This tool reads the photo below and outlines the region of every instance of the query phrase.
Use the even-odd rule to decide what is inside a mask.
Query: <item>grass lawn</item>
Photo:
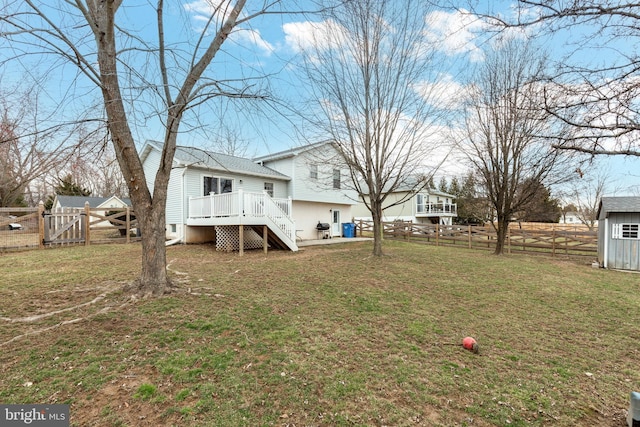
[[[594,269],[588,264],[534,256],[513,255],[497,257],[483,251],[385,241],[385,258],[371,258],[369,241],[345,244],[305,248],[298,253],[249,251],[245,255],[217,253],[211,245],[168,247],[169,270],[181,291],[160,299],[134,300],[121,293],[121,287],[138,274],[140,245],[108,245],[2,254],[0,262],[0,403],[70,403],[73,426],[423,426],[624,425],[630,390],[640,390],[640,275]],[[463,349],[460,343],[467,334],[476,338],[481,348],[477,355]]]

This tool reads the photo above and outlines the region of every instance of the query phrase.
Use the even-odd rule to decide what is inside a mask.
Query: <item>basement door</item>
[[[341,235],[340,211],[334,209],[332,215],[332,231],[331,235],[340,237]]]

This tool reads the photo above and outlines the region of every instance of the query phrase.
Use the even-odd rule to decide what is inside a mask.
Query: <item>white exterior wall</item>
[[[272,161],[265,161],[264,165],[290,177],[289,194],[294,201],[308,201],[325,203],[348,204],[357,204],[357,193],[348,186],[350,178],[346,166],[338,166],[335,160],[337,153],[329,143],[320,147],[315,148],[298,155]],[[341,189],[333,189],[333,169],[341,168]],[[318,179],[311,178],[311,167],[314,163],[318,168]]]
[[[154,185],[154,179],[160,163],[160,154],[156,149],[151,149],[149,153],[146,157],[144,161],[143,167],[145,174],[147,185],[151,193],[153,193]]]
[[[333,210],[340,210],[341,223],[351,222],[352,218],[352,205],[325,203],[321,203],[302,201],[293,201],[292,206],[297,238],[304,240],[310,240],[317,239],[319,234],[316,229],[317,222],[327,223],[332,224]],[[334,233],[335,237],[339,235]]]

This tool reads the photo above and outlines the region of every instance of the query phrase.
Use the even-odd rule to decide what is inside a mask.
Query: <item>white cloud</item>
[[[343,44],[342,39],[347,31],[341,31],[340,26],[331,20],[326,20],[319,22],[314,22],[308,21],[287,23],[283,25],[283,31],[285,35],[285,44],[296,53],[308,52],[320,48],[324,47],[328,49],[339,46]]]
[[[443,11],[432,12],[425,18],[430,30],[427,34],[428,39],[433,42],[440,44],[442,51],[451,56],[462,54],[469,54],[472,61],[481,61],[484,57],[483,53],[478,44],[479,35],[489,28],[489,24],[476,15],[464,10],[461,10],[450,13]]]
[[[433,105],[437,105],[439,108],[454,109],[460,108],[467,98],[469,92],[467,87],[459,82],[455,81],[450,74],[440,74],[435,82],[424,81],[414,85],[414,90],[426,101]]]
[[[248,29],[232,33],[235,41],[241,44],[245,44],[242,42],[247,42],[257,47],[263,54],[268,55],[274,52],[275,49],[274,46],[263,38],[262,37],[260,31],[253,29]]]
[[[223,21],[226,17],[231,8],[228,0],[219,1],[209,0],[196,0],[183,6],[185,11],[191,14],[194,25],[194,31],[198,32],[202,32],[210,18],[214,15],[213,24],[213,28],[217,28]],[[264,39],[259,31],[255,29],[240,28],[233,31],[230,37],[234,42],[244,45],[251,45],[257,47],[263,54],[268,55],[274,51],[274,46]]]

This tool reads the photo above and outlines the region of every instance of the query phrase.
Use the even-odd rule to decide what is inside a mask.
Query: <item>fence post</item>
[[[555,227],[552,227],[552,257],[555,257],[556,247],[556,232]]]
[[[468,248],[471,249],[472,247],[472,229],[471,225],[468,225]]]
[[[81,231],[84,235],[85,241],[85,246],[89,246],[90,244],[90,207],[89,202],[85,202],[84,209],[85,216],[82,225],[83,230]]]
[[[125,228],[126,234],[126,244],[130,243],[130,230],[131,226],[130,213],[130,209],[128,205],[126,208]]]
[[[45,210],[44,209],[44,203],[45,202],[41,201],[38,204],[38,222],[39,244],[39,248],[42,249],[44,248],[44,225],[45,227],[44,214]]]
[[[439,224],[440,223],[436,224],[436,246],[440,245],[439,244],[439,233],[440,235],[439,230],[440,232],[439,228]]]
[[[508,254],[511,254],[511,229],[509,226],[507,229],[507,240]]]

